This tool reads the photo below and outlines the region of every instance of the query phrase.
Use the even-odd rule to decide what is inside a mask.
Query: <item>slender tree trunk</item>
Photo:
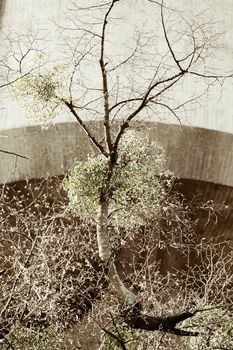
[[[108,226],[107,228],[108,220],[108,205],[107,201],[102,201],[97,211],[97,240],[98,244],[99,256],[104,265],[107,266],[110,260],[111,256],[111,249],[108,234]]]
[[[99,255],[102,262],[105,267],[107,267],[107,272],[108,270],[107,276],[109,280],[110,286],[114,293],[118,298],[121,303],[131,306],[136,303],[136,298],[135,294],[128,289],[124,284],[118,272],[115,264],[114,259],[113,253],[110,245],[108,233],[108,204],[106,200],[102,201],[98,209],[97,216],[97,236]]]
[[[125,321],[132,329],[143,329],[149,331],[159,330],[163,332],[184,336],[197,336],[199,332],[192,332],[183,330],[175,327],[178,323],[193,316],[196,313],[185,312],[177,315],[161,318],[163,317],[155,317],[141,313],[141,309],[140,304],[137,303],[136,295],[129,289],[125,286],[117,270],[109,239],[108,230],[108,204],[106,198],[100,202],[97,214],[97,236],[99,255],[103,264],[106,268],[109,285],[113,292],[121,303],[125,305],[126,312],[124,316]],[[129,311],[127,313],[127,307]]]

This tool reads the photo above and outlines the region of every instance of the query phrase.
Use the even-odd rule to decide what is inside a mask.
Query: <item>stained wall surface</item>
[[[11,152],[16,152],[28,158],[28,159],[19,158],[11,154],[1,154],[0,182],[10,182],[23,179],[27,177],[34,178],[63,174],[73,165],[75,160],[84,160],[87,154],[93,152],[93,150],[85,135],[80,129],[77,123],[63,123],[55,126],[51,126],[47,131],[41,132],[40,127],[29,127],[4,130],[0,139],[0,149],[5,149]],[[161,124],[155,125],[149,122],[148,129],[153,137],[159,140],[166,152],[168,162],[168,166],[177,176],[231,186],[233,186],[233,134],[220,132],[201,128],[182,127],[174,125]],[[98,128],[98,124],[90,122],[90,126]]]

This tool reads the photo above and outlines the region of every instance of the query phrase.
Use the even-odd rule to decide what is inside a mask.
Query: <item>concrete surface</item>
[[[2,153],[0,155],[0,183],[21,180],[25,178],[41,178],[48,175],[50,176],[64,174],[74,163],[75,159],[81,160],[85,158],[87,154],[93,152],[92,148],[77,123],[63,123],[52,126],[46,131],[42,132],[40,127],[29,127],[5,130],[0,133],[0,148],[26,156],[29,160]],[[184,127],[181,128],[175,125],[159,124],[156,126],[152,123],[148,123],[148,129],[153,137],[158,139],[165,149],[168,161],[168,167],[179,177],[210,182],[229,186],[233,186],[233,134],[198,128]],[[98,124],[91,122],[89,126],[98,130]]]

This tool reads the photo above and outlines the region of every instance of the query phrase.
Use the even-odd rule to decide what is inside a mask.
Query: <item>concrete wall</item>
[[[173,124],[177,121],[164,115],[162,119],[155,117],[160,123],[157,130],[153,129],[153,133],[157,135],[167,151],[169,167],[181,177],[233,186],[233,116],[233,86],[232,81],[227,81],[222,87],[217,84],[207,92],[205,99],[201,99],[201,105],[197,104],[188,110],[182,121],[183,128]],[[72,165],[74,158],[82,159],[90,150],[88,142],[78,127],[67,115],[63,115],[58,119],[56,127],[52,126],[46,131],[41,131],[40,127],[32,126],[34,124],[10,97],[2,93],[0,97],[0,149],[19,153],[28,157],[28,160],[0,153],[0,183],[22,179],[26,177],[37,178],[45,176],[62,174]],[[2,32],[11,29],[17,32],[25,30],[29,27],[49,30],[52,40],[53,38],[53,49],[60,40],[56,37],[54,23],[66,23],[66,13],[72,2],[71,0],[8,0],[0,2],[0,13],[2,24]],[[233,33],[232,29],[233,15],[233,4],[231,0],[209,0],[204,2],[200,0],[167,0],[168,5],[177,6],[191,19],[194,14],[208,8],[207,19],[218,20],[217,28],[222,34],[221,45],[216,48],[216,56],[211,58],[213,65],[220,71],[228,72],[232,66],[233,44]],[[112,41],[108,49],[114,52],[115,45],[121,45],[124,53],[131,35],[131,31],[135,23],[149,29],[153,24],[155,12],[150,11],[149,3],[144,0],[126,0],[119,3],[115,15],[122,19],[121,26],[117,26],[117,31],[112,33]],[[185,94],[188,87],[197,94],[200,86],[191,80],[184,86],[174,91],[173,100],[181,98]],[[91,3],[97,3],[97,0],[91,0]]]
[[[57,44],[61,43],[56,24],[67,25],[67,19],[70,14],[68,10],[72,5],[72,0],[5,0],[5,6],[1,5],[5,10],[0,14],[4,32],[11,31],[18,33],[25,32],[30,28],[37,30],[41,29],[48,33],[47,40],[52,39],[45,51],[53,51],[54,59],[60,55]],[[191,21],[196,14],[208,9],[205,13],[205,22],[216,22],[214,29],[222,34],[219,42],[210,61],[217,73],[223,72],[228,73],[232,69],[233,39],[232,23],[233,19],[233,4],[231,0],[187,0],[166,0],[167,6],[176,7]],[[123,57],[127,57],[127,49],[130,45],[135,25],[139,28],[157,35],[161,32],[161,23],[157,23],[159,12],[157,7],[147,1],[141,0],[125,0],[117,3],[114,15],[119,20],[119,25],[111,29],[111,37],[108,44],[108,52],[115,53]],[[233,132],[233,120],[232,116],[233,104],[233,82],[225,82],[223,86],[216,84],[213,88],[209,89],[205,97],[201,99],[201,104],[192,105],[181,119],[183,124],[229,132]],[[34,124],[31,120],[27,119],[24,112],[11,100],[0,94],[0,129],[19,127]],[[192,78],[186,85],[174,91],[173,96],[174,100],[178,100],[189,90],[197,94],[200,90],[200,80],[196,84]],[[155,117],[163,122],[176,123],[176,119],[165,115]],[[165,48],[164,41],[159,44],[159,50],[163,51]],[[96,4],[99,0],[89,0],[89,4]],[[83,0],[76,0],[76,4],[84,5]],[[67,120],[67,116],[61,116],[61,121]],[[93,69],[90,64],[88,70]]]
[[[0,28],[2,24],[2,20],[4,16],[5,10],[6,1],[5,0],[1,0],[0,3]]]
[[[39,127],[29,127],[5,130],[0,133],[0,149],[5,149],[12,152],[16,152],[29,158],[28,160],[17,157],[11,155],[1,154],[0,161],[0,183],[24,179],[25,177],[36,178],[62,174],[69,169],[72,165],[75,159],[84,159],[92,150],[86,136],[80,129],[77,123],[65,123],[52,126],[46,131],[42,132]],[[160,124],[156,127],[153,123],[148,123],[148,129],[153,137],[158,139],[164,147],[168,158],[168,167],[180,177],[211,182],[224,185],[233,186],[233,134],[198,128],[182,127],[174,125]],[[90,122],[90,126],[98,130],[98,125]]]

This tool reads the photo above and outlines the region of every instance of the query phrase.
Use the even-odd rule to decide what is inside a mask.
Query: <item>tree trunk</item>
[[[136,297],[134,293],[127,289],[118,272],[114,260],[114,255],[111,248],[109,240],[108,231],[108,205],[107,201],[102,201],[98,209],[97,216],[97,240],[98,244],[99,256],[103,264],[107,269],[107,275],[109,282],[110,286],[115,294],[118,298],[120,302],[129,306],[133,306],[136,302]]]
[[[175,327],[178,323],[193,316],[195,313],[186,312],[177,315],[166,317],[155,317],[141,313],[141,304],[137,302],[136,295],[129,289],[125,286],[118,272],[114,261],[114,257],[109,240],[108,231],[108,204],[106,200],[103,200],[98,208],[97,217],[97,236],[99,256],[107,272],[107,277],[109,285],[113,292],[117,297],[120,303],[124,305],[126,311],[122,315],[125,321],[131,328],[152,331],[158,330],[166,333],[175,334],[181,336],[197,336],[199,332],[192,332],[183,330]]]

